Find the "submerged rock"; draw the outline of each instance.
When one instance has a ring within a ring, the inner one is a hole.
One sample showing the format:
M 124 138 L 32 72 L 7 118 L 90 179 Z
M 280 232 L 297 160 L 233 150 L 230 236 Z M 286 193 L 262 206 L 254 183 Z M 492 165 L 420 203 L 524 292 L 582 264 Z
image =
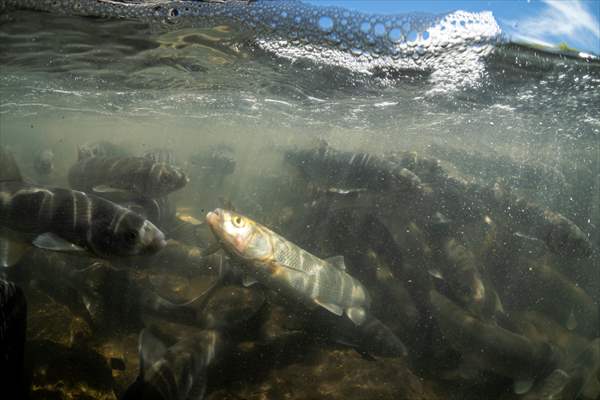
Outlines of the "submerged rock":
M 113 390 L 113 383 L 110 369 L 108 364 L 102 356 L 91 350 L 83 348 L 70 348 L 45 340 L 40 341 L 31 341 L 27 343 L 26 358 L 29 362 L 33 383 L 31 399 L 82 399 L 117 400 Z
M 308 353 L 296 362 L 280 368 L 273 368 L 262 382 L 242 382 L 239 386 L 224 390 L 218 390 L 207 396 L 209 400 L 241 398 L 249 400 L 272 399 L 304 400 L 309 399 L 341 400 L 386 399 L 392 400 L 403 399 L 426 399 L 430 400 L 441 399 L 423 380 L 412 373 L 402 359 L 388 359 L 376 361 L 366 360 L 353 350 L 328 350 L 324 349 L 315 354 Z

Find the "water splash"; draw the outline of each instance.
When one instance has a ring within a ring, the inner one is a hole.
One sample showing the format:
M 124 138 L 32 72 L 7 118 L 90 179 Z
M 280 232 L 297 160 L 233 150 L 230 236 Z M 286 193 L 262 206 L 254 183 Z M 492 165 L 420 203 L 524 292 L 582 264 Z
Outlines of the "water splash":
M 417 71 L 429 74 L 435 92 L 480 85 L 485 75 L 484 59 L 494 48 L 502 33 L 491 12 L 474 13 L 459 11 L 443 15 L 414 14 L 398 15 L 375 15 L 334 7 L 323 7 L 306 4 L 299 1 L 261 1 L 249 3 L 244 1 L 230 1 L 222 4 L 184 1 L 159 1 L 136 3 L 125 3 L 107 0 L 0 0 L 0 6 L 40 9 L 58 13 L 142 20 L 172 29 L 191 26 L 200 27 L 228 24 L 252 35 L 257 46 L 266 51 L 290 60 L 307 59 L 319 64 L 336 66 L 363 73 L 405 71 Z

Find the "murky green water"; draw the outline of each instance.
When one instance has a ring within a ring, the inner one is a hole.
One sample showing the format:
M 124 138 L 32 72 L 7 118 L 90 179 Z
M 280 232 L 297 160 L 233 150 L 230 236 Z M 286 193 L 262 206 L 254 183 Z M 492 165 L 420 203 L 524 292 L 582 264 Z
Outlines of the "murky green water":
M 289 55 L 265 39 L 261 45 L 240 26 L 197 27 L 160 25 L 131 21 L 62 16 L 30 11 L 13 11 L 0 15 L 0 142 L 13 153 L 25 177 L 36 184 L 69 188 L 68 171 L 78 160 L 78 145 L 108 140 L 134 157 L 154 148 L 168 148 L 191 181 L 169 196 L 178 216 L 157 224 L 172 242 L 157 255 L 124 259 L 31 250 L 18 265 L 6 269 L 5 276 L 23 288 L 28 303 L 26 361 L 33 398 L 119 398 L 139 375 L 138 333 L 151 326 L 167 347 L 192 336 L 198 341 L 180 347 L 168 372 L 180 388 L 190 367 L 180 359 L 202 353 L 209 372 L 192 370 L 192 380 L 207 382 L 206 399 L 576 399 L 594 399 L 600 392 L 599 304 L 600 186 L 600 66 L 598 62 L 548 54 L 509 43 L 493 43 L 459 84 L 440 75 L 457 76 L 456 66 L 435 56 L 401 69 L 345 67 Z M 148 291 L 178 304 L 193 299 L 211 284 L 223 263 L 237 265 L 235 257 L 223 250 L 209 257 L 202 252 L 216 241 L 204 220 L 207 212 L 218 207 L 232 207 L 321 258 L 344 255 L 347 273 L 361 282 L 373 299 L 369 311 L 408 347 L 408 357 L 364 348 L 364 342 L 376 342 L 374 332 L 349 340 L 338 331 L 355 331 L 356 326 L 322 308 L 312 310 L 261 285 L 245 286 L 234 280 L 216 293 L 203 311 L 161 312 L 144 301 Z M 44 148 L 54 152 L 54 167 L 48 175 L 36 170 L 34 162 Z M 209 364 L 203 352 L 209 341 L 216 351 Z M 399 187 L 386 184 L 399 173 Z M 361 163 L 362 152 L 371 154 L 370 162 Z M 218 333 L 218 346 L 205 334 Z M 474 52 L 468 44 L 461 54 Z

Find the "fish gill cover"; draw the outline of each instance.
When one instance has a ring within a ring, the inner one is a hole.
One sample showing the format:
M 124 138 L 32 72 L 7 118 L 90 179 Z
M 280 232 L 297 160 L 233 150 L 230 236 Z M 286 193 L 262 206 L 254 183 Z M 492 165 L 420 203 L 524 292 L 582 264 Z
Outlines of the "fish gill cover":
M 300 1 L 228 1 L 224 3 L 181 1 L 143 1 L 137 2 L 74 0 L 53 1 L 5 0 L 0 2 L 10 6 L 39 9 L 61 13 L 154 21 L 169 29 L 177 29 L 188 26 L 205 27 L 221 23 L 231 25 L 252 35 L 255 43 L 265 51 L 290 60 L 307 59 L 321 65 L 331 65 L 362 73 L 411 71 L 428 74 L 435 92 L 479 86 L 485 74 L 483 58 L 490 53 L 501 38 L 501 30 L 491 12 L 476 13 L 461 11 L 438 15 L 419 13 L 396 15 L 376 15 L 334 7 L 325 7 L 307 4 Z

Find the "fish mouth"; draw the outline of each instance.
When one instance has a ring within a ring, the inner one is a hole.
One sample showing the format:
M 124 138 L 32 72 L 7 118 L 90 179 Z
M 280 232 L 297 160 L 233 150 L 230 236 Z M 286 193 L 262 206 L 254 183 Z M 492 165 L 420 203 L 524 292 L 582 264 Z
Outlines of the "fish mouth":
M 167 243 L 166 239 L 165 239 L 164 235 L 160 235 L 162 236 L 154 239 L 151 243 L 149 247 L 149 251 L 152 253 L 155 253 L 166 247 Z
M 206 214 L 206 220 L 210 227 L 214 229 L 217 229 L 222 219 L 223 213 L 222 209 L 218 208 Z
M 153 231 L 153 235 L 146 235 L 147 240 L 144 240 L 145 244 L 143 252 L 146 254 L 153 254 L 159 251 L 164 248 L 167 244 L 166 238 L 163 232 L 150 223 L 150 221 L 145 221 L 140 234 L 149 231 Z
M 161 250 L 167 245 L 167 241 L 165 239 L 164 235 L 160 236 L 158 236 L 155 238 L 147 245 L 145 253 L 148 254 L 154 254 L 160 251 Z

